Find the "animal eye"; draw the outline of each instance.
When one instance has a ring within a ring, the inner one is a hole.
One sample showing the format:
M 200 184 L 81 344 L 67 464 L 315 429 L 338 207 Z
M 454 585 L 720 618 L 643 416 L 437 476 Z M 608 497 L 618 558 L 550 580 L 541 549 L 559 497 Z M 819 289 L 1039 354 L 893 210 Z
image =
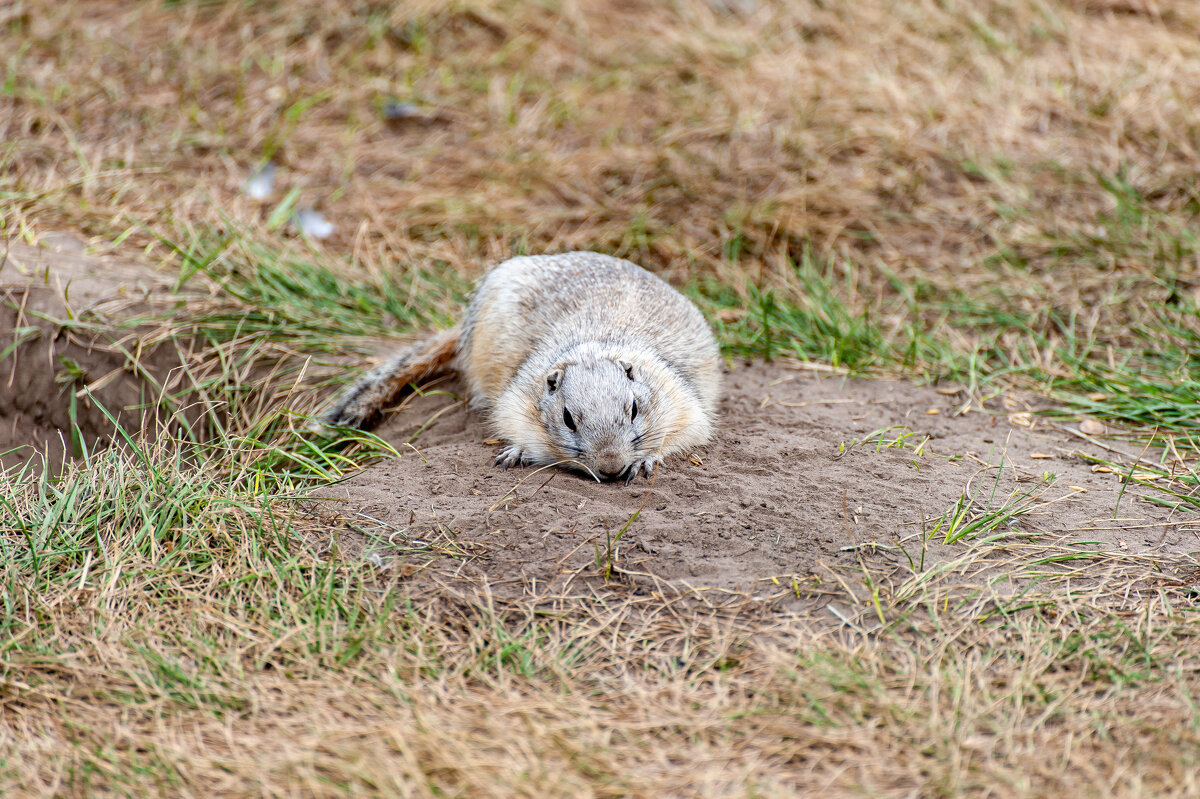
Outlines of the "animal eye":
M 638 413 L 638 409 L 637 405 L 636 400 L 631 404 L 630 420 L 632 421 L 636 419 Z
M 564 422 L 568 428 L 572 431 L 576 431 L 576 425 L 572 416 L 570 412 L 565 407 L 563 413 L 563 418 Z

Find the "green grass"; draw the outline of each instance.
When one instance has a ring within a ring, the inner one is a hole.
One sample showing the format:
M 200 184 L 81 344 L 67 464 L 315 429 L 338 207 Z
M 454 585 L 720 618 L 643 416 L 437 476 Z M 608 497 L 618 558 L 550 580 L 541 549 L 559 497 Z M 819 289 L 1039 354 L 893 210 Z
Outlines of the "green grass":
M 279 249 L 272 236 L 258 241 L 251 231 L 242 230 L 235 234 L 192 233 L 187 245 L 177 244 L 163 234 L 157 238 L 175 254 L 180 272 L 175 289 L 186 291 L 199 274 L 205 276 L 221 291 L 222 303 L 213 310 L 186 318 L 216 344 L 249 336 L 292 343 L 299 348 L 316 352 L 338 351 L 356 337 L 369 338 L 415 331 L 433 324 L 450 325 L 452 317 L 437 308 L 460 308 L 468 287 L 443 265 L 422 272 L 404 268 L 384 274 L 365 274 L 353 264 L 338 263 L 297 246 Z
M 1085 329 L 1080 312 L 1068 319 L 1052 311 L 1022 312 L 996 297 L 967 295 L 959 291 L 943 292 L 922 284 L 905 288 L 901 298 L 874 300 L 862 290 L 855 266 L 844 262 L 821 262 L 808 253 L 789 267 L 793 288 L 762 291 L 750 284 L 745 295 L 713 283 L 699 285 L 690 292 L 711 318 L 726 354 L 765 357 L 787 357 L 829 364 L 859 374 L 905 374 L 927 380 L 957 382 L 973 390 L 1032 389 L 1055 399 L 1058 415 L 1090 414 L 1136 428 L 1156 428 L 1163 434 L 1189 431 L 1200 425 L 1200 367 L 1191 354 L 1200 350 L 1200 305 L 1179 298 L 1170 304 L 1151 303 L 1137 321 Z

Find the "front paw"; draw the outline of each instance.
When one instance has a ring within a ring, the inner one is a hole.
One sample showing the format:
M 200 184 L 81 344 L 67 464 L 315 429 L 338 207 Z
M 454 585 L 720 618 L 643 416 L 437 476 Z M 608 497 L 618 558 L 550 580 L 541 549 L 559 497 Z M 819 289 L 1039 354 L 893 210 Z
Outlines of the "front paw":
M 506 470 L 511 467 L 527 464 L 527 460 L 524 456 L 521 448 L 516 446 L 510 446 L 503 450 L 496 458 L 494 462 L 494 466 L 499 466 Z
M 626 482 L 627 485 L 640 473 L 644 475 L 648 480 L 651 477 L 655 469 L 663 460 L 661 456 L 656 455 L 652 455 L 635 462 L 629 470 Z

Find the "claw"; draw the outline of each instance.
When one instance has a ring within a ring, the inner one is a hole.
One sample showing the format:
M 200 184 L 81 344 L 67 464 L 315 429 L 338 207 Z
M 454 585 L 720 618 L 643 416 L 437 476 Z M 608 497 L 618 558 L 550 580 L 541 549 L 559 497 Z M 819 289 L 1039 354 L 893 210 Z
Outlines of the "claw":
M 634 463 L 629 470 L 626 482 L 628 485 L 639 473 L 648 479 L 651 477 L 657 465 L 662 462 L 662 458 L 656 455 L 650 456 Z
M 510 446 L 502 451 L 496 458 L 494 462 L 494 466 L 499 466 L 506 471 L 510 467 L 524 464 L 525 460 L 521 448 L 514 446 Z

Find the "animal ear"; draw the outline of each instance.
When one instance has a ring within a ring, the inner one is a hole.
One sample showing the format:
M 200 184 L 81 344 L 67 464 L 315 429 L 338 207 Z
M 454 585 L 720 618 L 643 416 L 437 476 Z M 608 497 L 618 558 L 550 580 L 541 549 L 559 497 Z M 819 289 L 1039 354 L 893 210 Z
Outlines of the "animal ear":
M 625 372 L 629 380 L 634 380 L 633 366 L 629 361 L 620 360 L 616 362 Z
M 547 374 L 546 379 L 547 388 L 550 393 L 554 393 L 558 388 L 561 382 L 563 372 L 562 369 L 557 368 L 552 370 Z

